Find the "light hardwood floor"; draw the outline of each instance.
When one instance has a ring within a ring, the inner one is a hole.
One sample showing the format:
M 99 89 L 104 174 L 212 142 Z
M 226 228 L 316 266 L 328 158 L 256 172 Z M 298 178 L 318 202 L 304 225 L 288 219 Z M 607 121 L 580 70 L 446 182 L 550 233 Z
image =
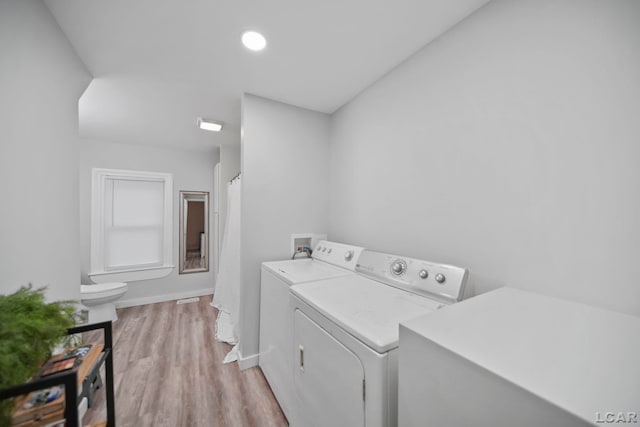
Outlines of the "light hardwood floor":
M 195 251 L 187 251 L 184 266 L 185 269 L 191 269 L 204 268 L 205 266 L 204 258 L 199 254 L 201 254 L 199 250 Z
M 113 325 L 114 349 L 114 374 L 117 427 L 154 427 L 269 426 L 287 426 L 287 422 L 258 366 L 241 372 L 236 363 L 222 364 L 222 360 L 232 346 L 214 340 L 216 310 L 209 306 L 210 296 L 201 297 L 199 302 L 177 305 L 175 301 L 128 308 L 118 310 L 119 319 Z M 105 419 L 104 386 L 94 397 L 95 403 L 84 418 L 85 425 Z M 97 336 L 86 334 L 85 341 L 94 341 Z

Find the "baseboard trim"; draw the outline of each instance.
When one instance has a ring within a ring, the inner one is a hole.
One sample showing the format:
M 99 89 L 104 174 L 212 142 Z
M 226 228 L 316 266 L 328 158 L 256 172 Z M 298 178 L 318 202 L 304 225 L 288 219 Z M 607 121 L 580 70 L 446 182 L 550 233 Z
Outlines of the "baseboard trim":
M 124 308 L 143 305 L 176 300 L 185 298 L 200 297 L 198 296 L 212 295 L 214 291 L 213 287 L 212 288 L 200 289 L 192 291 L 159 295 L 125 300 L 116 301 L 115 304 L 116 308 Z
M 242 352 L 238 351 L 238 365 L 241 371 L 242 370 L 243 370 L 257 366 L 258 366 L 259 360 L 259 354 L 255 354 L 250 356 L 245 357 L 240 353 Z

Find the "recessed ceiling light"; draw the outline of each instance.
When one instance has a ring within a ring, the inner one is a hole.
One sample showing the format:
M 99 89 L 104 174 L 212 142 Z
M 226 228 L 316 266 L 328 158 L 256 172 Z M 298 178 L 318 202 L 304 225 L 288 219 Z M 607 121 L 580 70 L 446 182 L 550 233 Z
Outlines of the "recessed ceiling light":
M 197 121 L 198 127 L 203 130 L 213 131 L 218 132 L 222 130 L 222 124 L 201 118 L 198 118 Z
M 266 41 L 265 37 L 261 34 L 257 32 L 253 31 L 247 31 L 242 34 L 242 42 L 245 47 L 253 51 L 259 51 L 263 50 L 266 46 Z

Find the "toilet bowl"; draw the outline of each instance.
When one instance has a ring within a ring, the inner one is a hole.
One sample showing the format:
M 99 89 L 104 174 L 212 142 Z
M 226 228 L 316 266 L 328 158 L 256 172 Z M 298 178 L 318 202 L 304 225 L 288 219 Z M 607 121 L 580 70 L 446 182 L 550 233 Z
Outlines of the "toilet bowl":
M 88 308 L 89 314 L 89 323 L 96 323 L 108 321 L 113 321 L 117 320 L 117 315 L 114 302 L 126 293 L 128 289 L 127 283 L 113 282 L 115 283 L 105 283 L 89 285 L 81 285 L 81 303 Z

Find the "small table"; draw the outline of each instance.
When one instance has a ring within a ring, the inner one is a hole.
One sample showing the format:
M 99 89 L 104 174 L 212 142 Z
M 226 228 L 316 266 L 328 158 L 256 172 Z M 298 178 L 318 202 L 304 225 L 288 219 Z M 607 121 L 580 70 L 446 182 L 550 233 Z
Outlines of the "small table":
M 99 323 L 83 325 L 70 328 L 67 330 L 68 335 L 103 329 L 104 344 L 94 344 L 79 366 L 71 370 L 35 379 L 28 382 L 0 390 L 0 400 L 8 399 L 14 397 L 27 394 L 33 391 L 41 390 L 58 385 L 64 385 L 65 391 L 64 399 L 65 403 L 63 416 L 67 427 L 77 427 L 82 424 L 78 418 L 78 396 L 91 398 L 92 384 L 99 369 L 104 363 L 105 371 L 107 420 L 93 426 L 98 427 L 116 427 L 115 419 L 113 369 L 113 355 L 112 322 Z

